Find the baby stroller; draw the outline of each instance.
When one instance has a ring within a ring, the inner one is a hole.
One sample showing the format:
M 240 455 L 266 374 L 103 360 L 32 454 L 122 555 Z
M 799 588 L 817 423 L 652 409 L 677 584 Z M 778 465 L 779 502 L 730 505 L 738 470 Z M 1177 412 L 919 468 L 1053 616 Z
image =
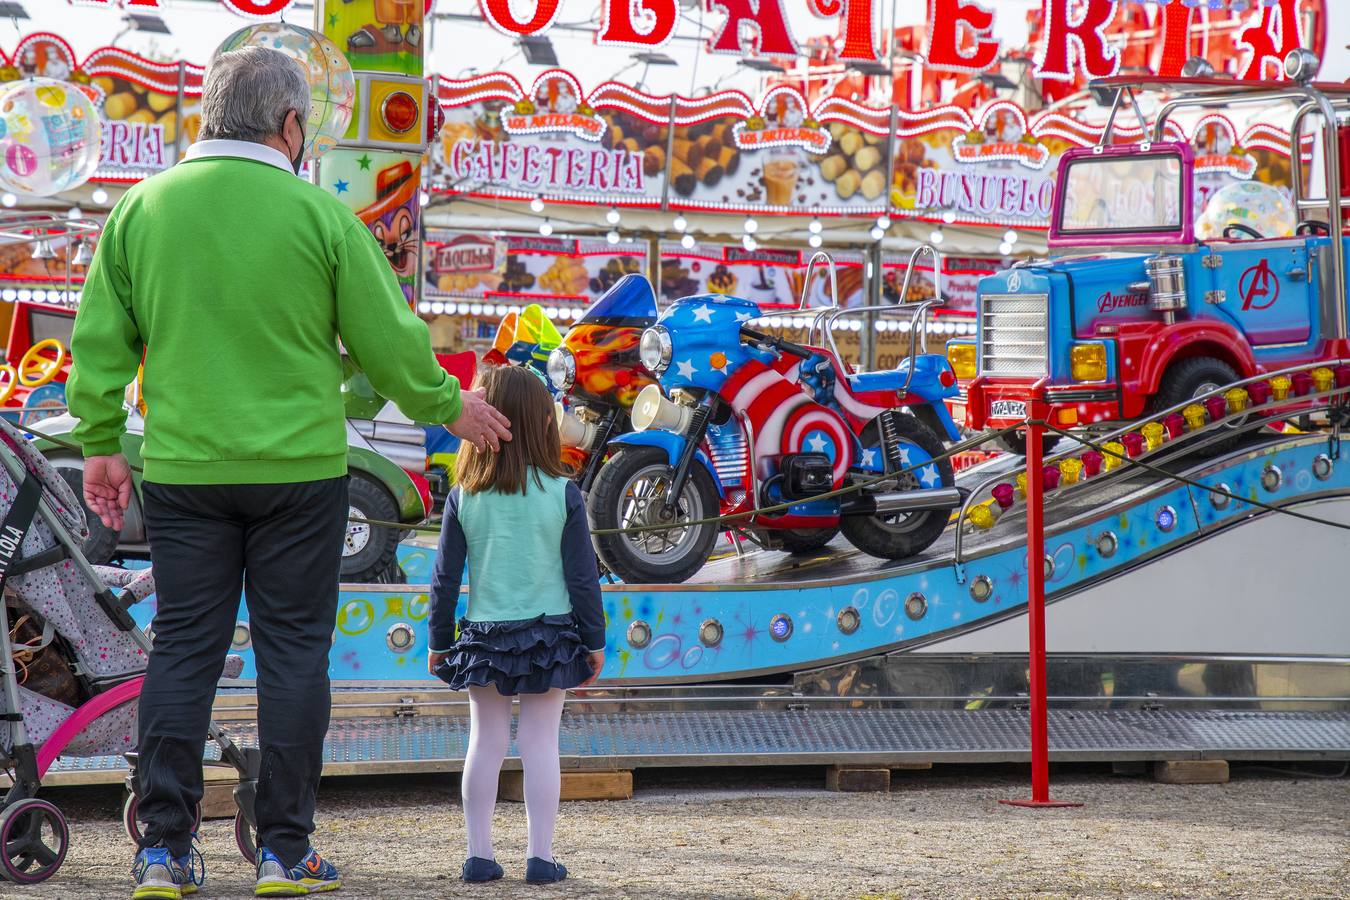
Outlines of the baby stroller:
M 0 584 L 5 602 L 0 606 L 0 665 L 3 669 L 3 718 L 9 728 L 0 728 L 0 759 L 13 781 L 0 808 L 0 878 L 22 884 L 38 883 L 56 873 L 66 856 L 69 834 L 64 816 L 52 802 L 36 797 L 43 778 L 59 756 L 89 757 L 125 753 L 134 766 L 137 704 L 152 639 L 135 624 L 128 609 L 155 591 L 149 568 L 139 572 L 91 566 L 79 550 L 88 534 L 82 502 L 45 459 L 10 422 L 0 418 Z M 207 738 L 219 748 L 221 760 L 239 771 L 237 837 L 246 858 L 253 854 L 252 801 L 258 767 L 257 749 L 236 747 L 213 722 Z M 138 836 L 134 794 L 126 805 L 129 834 Z

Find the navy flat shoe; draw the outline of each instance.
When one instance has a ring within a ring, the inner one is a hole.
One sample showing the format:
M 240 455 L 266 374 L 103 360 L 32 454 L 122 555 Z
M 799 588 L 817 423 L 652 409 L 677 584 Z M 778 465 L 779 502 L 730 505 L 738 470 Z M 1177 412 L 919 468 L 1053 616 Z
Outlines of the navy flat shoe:
M 567 876 L 567 871 L 565 867 L 555 861 L 550 861 L 535 857 L 531 857 L 527 861 L 525 879 L 527 883 L 536 884 L 545 884 L 563 881 Z
M 486 882 L 503 878 L 504 872 L 502 867 L 494 860 L 478 857 L 470 857 L 464 862 L 460 879 L 466 882 Z

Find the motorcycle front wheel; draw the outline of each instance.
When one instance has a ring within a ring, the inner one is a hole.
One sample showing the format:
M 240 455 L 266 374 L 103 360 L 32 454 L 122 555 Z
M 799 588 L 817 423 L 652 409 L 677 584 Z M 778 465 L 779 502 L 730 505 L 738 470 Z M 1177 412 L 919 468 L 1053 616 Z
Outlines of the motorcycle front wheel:
M 597 531 L 655 526 L 662 527 L 624 533 L 598 534 L 593 537 L 597 553 L 608 568 L 628 584 L 682 583 L 698 571 L 710 556 L 719 530 L 717 524 L 683 524 L 717 516 L 720 509 L 715 485 L 704 465 L 694 461 L 674 508 L 666 508 L 665 495 L 674 474 L 664 451 L 653 447 L 627 447 L 612 455 L 600 470 L 587 499 L 592 526 Z

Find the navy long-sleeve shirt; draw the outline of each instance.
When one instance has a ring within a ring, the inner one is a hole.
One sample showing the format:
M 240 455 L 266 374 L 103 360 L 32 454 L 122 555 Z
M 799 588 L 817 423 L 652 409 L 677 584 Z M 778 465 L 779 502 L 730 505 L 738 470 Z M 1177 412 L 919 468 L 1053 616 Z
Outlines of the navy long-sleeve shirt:
M 466 562 L 470 571 L 466 619 L 473 621 L 519 621 L 546 615 L 573 614 L 580 639 L 588 649 L 601 651 L 605 644 L 605 622 L 596 566 L 582 494 L 569 480 L 541 475 L 539 484 L 530 474 L 526 494 L 504 494 L 494 491 L 464 493 L 457 487 L 447 497 L 437 558 L 433 572 L 429 614 L 429 645 L 433 652 L 446 652 L 454 642 L 460 591 Z

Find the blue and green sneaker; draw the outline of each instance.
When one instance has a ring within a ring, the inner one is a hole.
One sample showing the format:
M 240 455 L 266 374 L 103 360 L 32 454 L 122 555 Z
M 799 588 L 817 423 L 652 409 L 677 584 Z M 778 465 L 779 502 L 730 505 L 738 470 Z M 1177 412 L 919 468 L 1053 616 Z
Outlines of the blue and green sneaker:
M 255 896 L 301 896 L 309 894 L 336 890 L 342 885 L 337 868 L 331 863 L 323 859 L 312 846 L 296 866 L 287 868 L 274 853 L 265 847 L 258 849 Z
M 133 864 L 132 873 L 136 881 L 132 896 L 133 900 L 180 900 L 185 895 L 195 893 L 204 880 L 204 865 L 199 874 L 192 864 L 192 853 L 175 859 L 165 847 L 140 849 Z

